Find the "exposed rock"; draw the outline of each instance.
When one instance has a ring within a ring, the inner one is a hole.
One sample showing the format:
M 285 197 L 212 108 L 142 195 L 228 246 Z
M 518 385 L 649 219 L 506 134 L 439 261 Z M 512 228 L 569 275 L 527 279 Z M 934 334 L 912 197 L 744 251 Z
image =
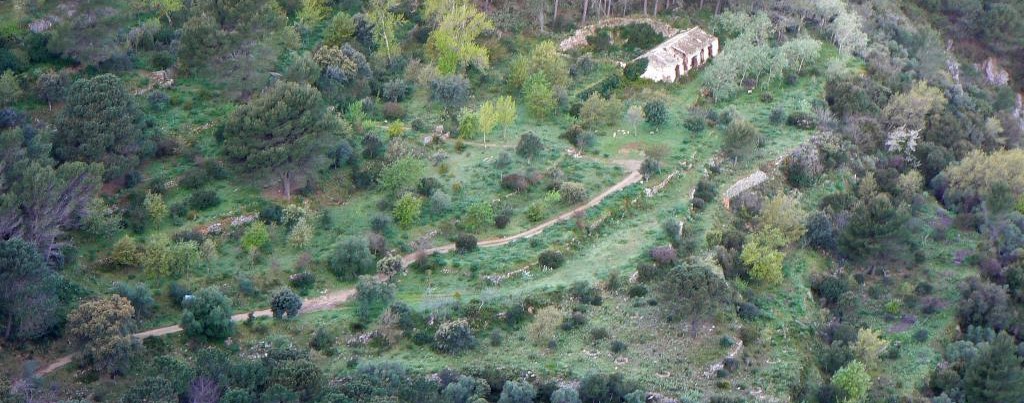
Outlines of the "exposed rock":
M 983 62 L 981 66 L 987 81 L 993 85 L 1004 86 L 1009 83 L 1009 72 L 1002 68 L 994 57 L 990 57 Z

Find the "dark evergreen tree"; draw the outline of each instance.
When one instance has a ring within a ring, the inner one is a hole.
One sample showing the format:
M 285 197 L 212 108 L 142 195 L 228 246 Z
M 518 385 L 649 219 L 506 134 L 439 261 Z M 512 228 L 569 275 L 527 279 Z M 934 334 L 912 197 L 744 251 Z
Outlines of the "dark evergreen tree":
M 271 303 L 271 309 L 274 317 L 279 318 L 286 317 L 291 318 L 297 315 L 302 306 L 302 301 L 300 297 L 292 291 L 288 289 L 283 289 L 275 294 L 272 298 Z
M 248 171 L 278 174 L 285 197 L 290 197 L 292 182 L 297 174 L 308 171 L 322 153 L 320 151 L 324 139 L 336 134 L 340 127 L 338 119 L 328 111 L 318 91 L 307 84 L 280 82 L 269 90 L 238 109 L 229 117 L 224 127 L 224 154 Z
M 963 383 L 967 402 L 1019 402 L 1024 401 L 1024 369 L 1022 369 L 1022 359 L 1017 353 L 1017 348 L 1014 344 L 1013 337 L 1004 332 L 1000 332 L 993 341 L 982 345 L 977 354 L 966 368 Z
M 46 265 L 41 256 L 33 246 L 19 238 L 0 242 L 0 324 L 3 328 L 4 338 L 11 340 L 21 340 L 37 338 L 46 334 L 61 320 L 58 315 L 59 303 L 57 295 L 58 278 Z
M 215 287 L 208 287 L 190 296 L 185 296 L 183 306 L 184 311 L 181 322 L 181 326 L 189 337 L 203 337 L 213 340 L 222 340 L 232 335 L 234 331 L 234 324 L 231 318 L 233 313 L 231 301 Z
M 119 178 L 138 167 L 145 139 L 143 117 L 121 79 L 111 74 L 105 74 L 96 77 L 78 80 L 68 89 L 65 105 L 56 118 L 53 151 L 54 157 L 60 162 L 76 161 L 104 163 L 104 179 L 109 180 Z

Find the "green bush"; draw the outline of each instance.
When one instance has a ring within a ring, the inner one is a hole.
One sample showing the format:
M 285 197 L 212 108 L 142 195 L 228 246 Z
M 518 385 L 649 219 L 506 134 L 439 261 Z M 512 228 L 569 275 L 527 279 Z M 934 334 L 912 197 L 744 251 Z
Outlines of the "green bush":
M 548 250 L 541 253 L 538 258 L 538 262 L 541 266 L 556 269 L 560 267 L 565 263 L 565 259 L 561 252 L 550 250 Z
M 452 321 L 446 322 L 440 325 L 434 336 L 434 348 L 439 351 L 448 354 L 458 354 L 466 350 L 476 348 L 477 342 L 468 323 L 464 318 Z
M 191 195 L 188 202 L 189 207 L 196 210 L 205 210 L 216 206 L 220 204 L 221 200 L 215 191 L 209 190 L 199 190 Z
M 645 104 L 643 108 L 646 122 L 650 125 L 655 126 L 662 126 L 668 121 L 668 111 L 663 102 L 655 100 L 656 101 L 650 101 Z

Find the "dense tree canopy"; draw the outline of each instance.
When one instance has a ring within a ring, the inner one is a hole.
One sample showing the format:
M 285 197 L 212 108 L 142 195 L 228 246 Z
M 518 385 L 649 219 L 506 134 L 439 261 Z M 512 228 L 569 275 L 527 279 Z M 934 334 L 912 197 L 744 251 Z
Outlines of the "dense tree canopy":
M 93 162 L 102 162 L 105 169 L 104 177 L 109 180 L 119 178 L 137 167 L 144 151 L 146 138 L 142 115 L 121 79 L 113 75 L 107 74 L 88 79 L 80 79 L 70 86 L 67 92 L 65 105 L 58 115 L 55 124 L 53 155 L 60 162 L 76 161 Z
M 336 116 L 327 110 L 318 91 L 307 84 L 282 82 L 238 109 L 230 116 L 223 129 L 225 155 L 248 170 L 278 175 L 285 196 L 290 198 L 292 182 L 298 174 L 305 172 L 323 153 L 317 152 L 326 139 L 340 134 L 340 124 Z

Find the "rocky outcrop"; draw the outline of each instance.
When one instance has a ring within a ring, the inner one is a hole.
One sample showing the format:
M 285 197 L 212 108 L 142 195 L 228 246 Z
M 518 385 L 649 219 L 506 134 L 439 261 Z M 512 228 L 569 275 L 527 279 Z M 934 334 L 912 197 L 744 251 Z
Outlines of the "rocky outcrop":
M 1000 66 L 999 65 L 997 59 L 993 57 L 990 57 L 982 63 L 981 68 L 987 81 L 991 84 L 998 86 L 1004 86 L 1008 85 L 1010 77 L 1009 72 Z

